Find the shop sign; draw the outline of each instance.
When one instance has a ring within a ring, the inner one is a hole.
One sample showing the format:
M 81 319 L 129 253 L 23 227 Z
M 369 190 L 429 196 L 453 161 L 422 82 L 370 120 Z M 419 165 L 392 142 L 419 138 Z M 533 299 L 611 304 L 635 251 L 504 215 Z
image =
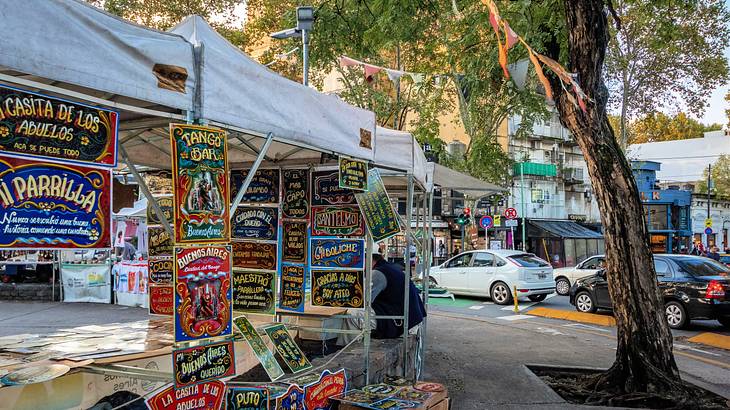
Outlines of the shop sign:
M 275 314 L 275 272 L 267 271 L 244 271 L 234 270 L 232 274 L 233 280 L 233 310 L 237 312 L 248 312 L 266 314 Z
M 238 207 L 234 212 L 232 222 L 232 238 L 237 239 L 272 240 L 276 240 L 278 228 L 278 208 L 252 207 Z
M 173 195 L 172 182 L 172 175 L 170 171 L 164 170 L 158 170 L 156 171 L 145 171 L 143 175 L 143 179 L 152 195 Z
M 317 238 L 312 238 L 310 246 L 311 252 L 310 266 L 321 268 L 339 268 L 364 269 L 365 250 L 364 241 L 360 239 Z
M 232 242 L 233 252 L 233 266 L 237 268 L 271 270 L 276 270 L 277 264 L 277 248 L 276 244 L 251 242 Z
M 174 389 L 173 383 L 163 388 L 145 401 L 147 407 L 151 410 L 171 410 L 190 409 L 217 410 L 221 408 L 226 389 L 224 383 L 220 381 L 210 381 L 178 389 Z
M 172 196 L 161 196 L 155 198 L 164 216 L 168 223 L 172 224 L 173 212 L 173 200 Z M 152 205 L 148 200 L 147 211 L 147 224 L 152 225 L 162 224 L 163 223 L 156 213 Z
M 173 284 L 167 285 L 151 285 L 149 288 L 149 314 L 154 315 L 161 315 L 174 316 L 174 293 Z
M 355 194 L 358 203 L 366 224 L 373 238 L 373 242 L 378 242 L 391 237 L 401 232 L 398 216 L 391 203 L 379 173 L 376 169 L 369 170 L 368 187 L 368 191 L 366 192 Z
M 308 193 L 308 179 L 309 175 L 308 170 L 299 169 L 293 170 L 283 170 L 283 190 L 282 211 L 283 217 L 287 218 L 302 219 L 307 217 L 309 208 Z
M 170 124 L 170 130 L 172 146 L 173 170 L 175 229 L 175 243 L 226 242 L 230 241 L 229 210 L 229 185 L 227 165 L 227 144 L 225 131 L 202 126 L 182 124 Z
M 324 206 L 322 207 L 312 207 L 312 236 L 364 236 L 365 231 L 363 218 L 358 206 L 344 206 L 338 207 Z
M 148 234 L 148 257 L 159 256 L 171 256 L 173 252 L 173 243 L 169 232 L 164 227 L 158 226 L 147 226 Z
M 280 282 L 280 294 L 279 307 L 283 309 L 303 312 L 304 308 L 305 290 L 305 267 L 301 265 L 292 265 L 284 264 L 282 266 Z
M 173 353 L 173 371 L 175 388 L 178 389 L 203 382 L 222 378 L 235 375 L 234 346 L 232 341 L 224 341 L 226 342 L 215 343 L 192 347 L 174 350 Z
M 234 387 L 229 385 L 226 402 L 226 410 L 269 410 L 269 390 L 264 387 Z
M 0 248 L 27 249 L 38 249 L 111 248 L 110 222 L 111 208 L 111 172 L 82 166 L 46 163 L 0 156 Z
M 586 215 L 582 214 L 568 214 L 568 219 L 572 221 L 583 222 L 585 222 L 587 219 Z
M 347 380 L 344 368 L 332 374 L 329 370 L 324 370 L 317 383 L 310 385 L 305 388 L 305 405 L 307 409 L 314 410 L 328 410 L 332 408 L 333 404 L 329 398 L 339 395 L 343 393 L 347 390 Z
M 242 199 L 241 203 L 279 203 L 279 170 L 269 169 L 258 169 L 255 173 Z M 240 170 L 236 171 L 232 171 L 231 176 L 232 184 L 231 201 L 237 196 L 239 188 L 242 186 L 248 174 L 249 170 Z
M 227 335 L 231 334 L 231 246 L 202 246 L 200 247 L 175 247 L 175 342 L 183 342 Z
M 0 86 L 0 150 L 8 154 L 29 157 L 50 159 L 62 163 L 73 163 L 114 168 L 117 164 L 117 145 L 118 113 L 113 111 L 76 102 L 72 102 L 5 86 Z
M 366 161 L 361 161 L 340 157 L 339 160 L 339 187 L 342 188 L 361 191 L 367 190 L 368 182 L 368 165 Z
M 284 371 L 281 368 L 273 355 L 248 319 L 244 316 L 239 316 L 234 319 L 233 322 L 236 328 L 242 335 L 249 345 L 272 381 L 279 379 L 284 375 Z
M 173 281 L 173 263 L 172 259 L 151 259 L 148 261 L 149 269 L 149 282 L 153 284 L 171 284 Z
M 286 392 L 279 396 L 276 400 L 276 409 L 304 410 L 304 390 L 295 384 L 291 384 Z
M 312 205 L 346 205 L 355 203 L 354 193 L 349 189 L 340 188 L 339 183 L 339 170 L 323 171 L 313 173 L 313 182 Z
M 313 270 L 311 272 L 311 302 L 313 306 L 333 307 L 363 308 L 363 271 Z
M 302 263 L 306 262 L 307 250 L 307 224 L 304 222 L 283 221 L 282 246 L 282 261 L 287 262 Z
M 264 328 L 264 330 L 273 343 L 275 348 L 279 355 L 287 366 L 293 373 L 297 373 L 313 367 L 302 351 L 292 338 L 286 328 L 282 323 Z

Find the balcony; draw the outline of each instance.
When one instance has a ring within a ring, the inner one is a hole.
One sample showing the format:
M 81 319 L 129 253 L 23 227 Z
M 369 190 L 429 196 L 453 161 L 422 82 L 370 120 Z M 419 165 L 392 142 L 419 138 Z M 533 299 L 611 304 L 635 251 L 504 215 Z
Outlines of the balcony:
M 565 184 L 571 185 L 580 184 L 584 184 L 584 179 L 583 168 L 578 168 L 568 167 L 562 169 L 561 176 Z

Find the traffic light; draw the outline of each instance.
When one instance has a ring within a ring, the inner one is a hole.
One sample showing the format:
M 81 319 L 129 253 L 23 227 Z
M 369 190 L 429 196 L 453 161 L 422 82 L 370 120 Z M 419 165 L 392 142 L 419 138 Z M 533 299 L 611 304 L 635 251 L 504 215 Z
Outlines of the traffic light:
M 456 218 L 456 223 L 460 225 L 464 225 L 467 224 L 468 220 L 467 216 L 463 213 L 462 214 L 458 214 L 460 215 Z
M 469 218 L 471 214 L 471 212 L 470 208 L 466 207 L 463 212 L 464 216 L 467 218 Z

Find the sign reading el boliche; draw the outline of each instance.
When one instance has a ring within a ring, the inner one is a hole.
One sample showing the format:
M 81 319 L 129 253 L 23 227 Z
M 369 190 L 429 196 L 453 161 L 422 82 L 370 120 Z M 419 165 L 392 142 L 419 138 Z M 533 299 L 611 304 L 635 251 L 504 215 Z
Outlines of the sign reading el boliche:
M 118 116 L 116 112 L 75 102 L 67 101 L 31 92 L 0 86 L 0 150 L 15 155 L 46 158 L 66 163 L 71 162 L 96 166 L 115 167 L 117 163 L 117 136 Z

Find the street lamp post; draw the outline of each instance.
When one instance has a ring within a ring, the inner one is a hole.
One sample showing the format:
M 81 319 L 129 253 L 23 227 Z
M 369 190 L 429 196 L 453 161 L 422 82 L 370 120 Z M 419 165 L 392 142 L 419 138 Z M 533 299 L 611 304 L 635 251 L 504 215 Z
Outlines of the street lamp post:
M 303 64 L 302 83 L 308 87 L 309 55 L 309 34 L 312 29 L 314 21 L 314 9 L 310 6 L 302 6 L 296 8 L 297 20 L 297 24 L 296 28 L 292 28 L 269 34 L 271 37 L 277 39 L 284 39 L 302 37 L 303 55 L 302 60 Z

